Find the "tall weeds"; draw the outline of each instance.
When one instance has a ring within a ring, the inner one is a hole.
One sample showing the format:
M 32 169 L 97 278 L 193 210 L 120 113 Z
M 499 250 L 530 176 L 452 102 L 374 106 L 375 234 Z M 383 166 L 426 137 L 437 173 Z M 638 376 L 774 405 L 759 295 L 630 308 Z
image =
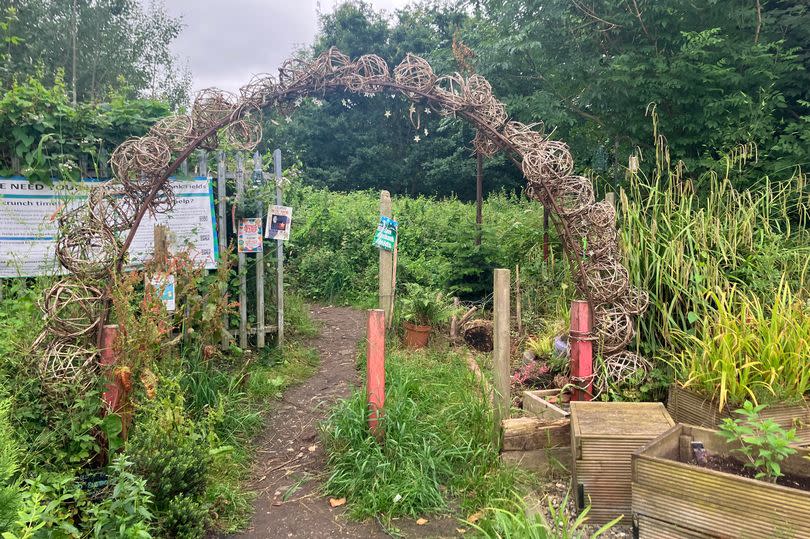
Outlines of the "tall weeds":
M 758 404 L 793 402 L 799 401 L 810 392 L 810 369 L 807 364 L 810 347 L 810 307 L 796 297 L 783 282 L 778 288 L 771 305 L 766 305 L 759 298 L 741 293 L 735 289 L 727 291 L 718 290 L 709 296 L 714 307 L 714 315 L 702 323 L 695 333 L 677 331 L 674 336 L 680 344 L 680 352 L 673 354 L 673 361 L 685 387 L 693 387 L 703 394 L 715 397 L 721 410 L 727 405 L 738 408 L 748 399 Z

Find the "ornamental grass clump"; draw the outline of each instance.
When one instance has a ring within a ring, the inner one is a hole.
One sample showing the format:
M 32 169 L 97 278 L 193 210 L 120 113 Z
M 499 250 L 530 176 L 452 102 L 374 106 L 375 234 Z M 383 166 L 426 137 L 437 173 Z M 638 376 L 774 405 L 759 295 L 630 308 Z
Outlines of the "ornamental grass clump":
M 734 289 L 710 293 L 707 298 L 715 307 L 714 317 L 705 320 L 695 333 L 678 332 L 677 337 L 681 352 L 674 354 L 673 365 L 683 386 L 716 400 L 721 411 L 727 406 L 740 406 L 747 400 L 760 404 L 800 402 L 810 394 L 810 308 L 806 301 L 794 295 L 789 286 L 783 281 L 778 288 L 772 305 L 767 305 L 755 296 L 742 293 Z

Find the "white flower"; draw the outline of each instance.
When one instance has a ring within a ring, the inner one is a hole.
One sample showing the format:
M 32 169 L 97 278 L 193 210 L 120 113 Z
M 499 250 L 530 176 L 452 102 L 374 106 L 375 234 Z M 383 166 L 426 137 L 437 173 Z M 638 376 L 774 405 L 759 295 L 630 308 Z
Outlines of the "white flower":
M 416 112 L 416 108 L 414 104 L 412 102 L 409 108 L 409 113 L 414 113 Z
M 414 142 L 419 143 L 421 139 L 419 135 L 416 135 L 414 138 Z
M 298 97 L 294 102 L 294 106 L 299 108 L 302 103 L 302 98 Z
M 292 118 L 291 116 L 287 116 L 286 115 L 285 120 L 287 123 L 291 123 L 292 122 Z
M 427 137 L 429 134 L 428 130 L 426 127 L 424 130 L 424 135 Z
M 323 105 L 323 101 L 317 98 L 313 98 L 312 101 L 312 102 L 316 107 L 320 107 Z
M 425 111 L 426 114 L 430 114 L 432 113 L 431 109 L 427 108 Z
M 396 98 L 396 94 L 390 94 L 390 97 L 393 98 L 391 99 Z
M 390 110 L 386 110 L 384 114 L 384 115 L 386 118 L 390 118 L 392 115 L 391 111 Z

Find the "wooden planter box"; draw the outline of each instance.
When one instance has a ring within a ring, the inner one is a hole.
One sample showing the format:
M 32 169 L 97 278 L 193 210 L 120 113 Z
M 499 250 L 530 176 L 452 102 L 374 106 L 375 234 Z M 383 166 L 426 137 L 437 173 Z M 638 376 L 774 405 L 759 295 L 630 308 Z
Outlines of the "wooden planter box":
M 570 428 L 569 412 L 546 401 L 544 397 L 560 394 L 558 390 L 536 390 L 534 391 L 525 391 L 523 396 L 524 410 L 530 413 L 530 417 L 507 419 L 502 422 L 503 440 L 501 458 L 503 462 L 514 464 L 524 469 L 546 475 L 557 472 L 567 472 L 571 467 Z
M 670 386 L 667 408 L 675 422 L 710 428 L 717 428 L 722 422 L 724 418 L 736 417 L 732 409 L 719 411 L 717 402 L 688 389 L 684 389 L 677 384 Z M 806 402 L 792 405 L 771 405 L 765 408 L 761 414 L 761 418 L 770 418 L 785 429 L 796 428 L 797 439 L 796 444 L 801 446 L 810 445 L 810 404 Z
M 571 402 L 571 435 L 573 455 L 573 487 L 579 510 L 590 504 L 589 522 L 603 524 L 623 515 L 622 523 L 629 524 L 631 520 L 631 454 L 672 427 L 674 423 L 662 403 L 580 402 Z
M 700 427 L 679 424 L 633 454 L 632 508 L 637 525 L 639 538 L 778 538 L 810 538 L 810 492 L 785 487 L 696 466 L 688 463 L 691 459 L 691 441 L 701 441 L 709 453 L 729 456 L 731 446 L 714 431 Z M 810 455 L 810 451 L 800 448 L 798 453 L 783 461 L 782 467 L 785 472 L 800 475 L 810 475 L 810 463 L 804 457 Z

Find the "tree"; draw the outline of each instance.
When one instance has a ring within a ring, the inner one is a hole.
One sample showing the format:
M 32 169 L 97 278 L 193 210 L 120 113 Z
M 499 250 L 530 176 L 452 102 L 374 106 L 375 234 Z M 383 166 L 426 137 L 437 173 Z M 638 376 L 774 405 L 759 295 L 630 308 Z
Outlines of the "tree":
M 442 195 L 454 194 L 464 199 L 475 198 L 475 164 L 470 143 L 475 134 L 473 128 L 460 119 L 444 118 L 420 106 L 413 107 L 395 92 L 364 96 L 348 92 L 326 96 L 320 106 L 304 100 L 289 118 L 277 118 L 268 123 L 268 144 L 280 144 L 290 158 L 299 158 L 305 167 L 307 181 L 313 184 L 339 190 L 368 189 L 388 189 L 395 193 Z M 313 56 L 334 45 L 353 58 L 369 53 L 378 54 L 386 60 L 392 70 L 408 52 L 422 55 L 430 61 L 437 73 L 457 71 L 451 52 L 452 36 L 468 16 L 465 12 L 441 5 L 417 4 L 387 16 L 362 2 L 347 2 L 320 18 L 320 31 L 308 53 Z M 518 188 L 519 176 L 512 165 L 499 158 L 488 161 L 487 184 L 489 189 Z
M 542 120 L 572 145 L 579 164 L 606 174 L 612 162 L 614 179 L 623 176 L 620 167 L 637 146 L 648 151 L 652 144 L 652 124 L 645 112 L 654 103 L 674 157 L 683 157 L 692 173 L 722 166 L 720 157 L 739 152 L 740 144 L 755 143 L 761 160 L 757 175 L 783 168 L 786 154 L 794 164 L 810 158 L 806 143 L 803 155 L 796 151 L 799 141 L 808 139 L 806 65 L 808 45 L 808 5 L 797 1 L 709 0 L 698 5 L 685 0 L 630 0 L 619 2 L 604 0 L 528 0 L 520 3 L 503 0 L 483 0 L 482 16 L 467 27 L 465 36 L 481 56 L 480 68 L 501 96 L 506 97 L 511 113 L 524 121 Z
M 169 47 L 182 29 L 181 20 L 167 16 L 163 3 L 153 2 L 145 9 L 137 0 L 9 0 L 16 13 L 16 19 L 12 20 L 8 31 L 19 38 L 7 48 L 12 69 L 3 74 L 2 85 L 7 89 L 15 77 L 20 81 L 39 72 L 47 73 L 46 84 L 53 83 L 58 72 L 64 72 L 74 101 L 101 101 L 111 91 L 127 91 L 133 96 L 145 96 L 169 99 L 174 106 L 187 101 L 190 82 L 188 74 L 171 54 Z

